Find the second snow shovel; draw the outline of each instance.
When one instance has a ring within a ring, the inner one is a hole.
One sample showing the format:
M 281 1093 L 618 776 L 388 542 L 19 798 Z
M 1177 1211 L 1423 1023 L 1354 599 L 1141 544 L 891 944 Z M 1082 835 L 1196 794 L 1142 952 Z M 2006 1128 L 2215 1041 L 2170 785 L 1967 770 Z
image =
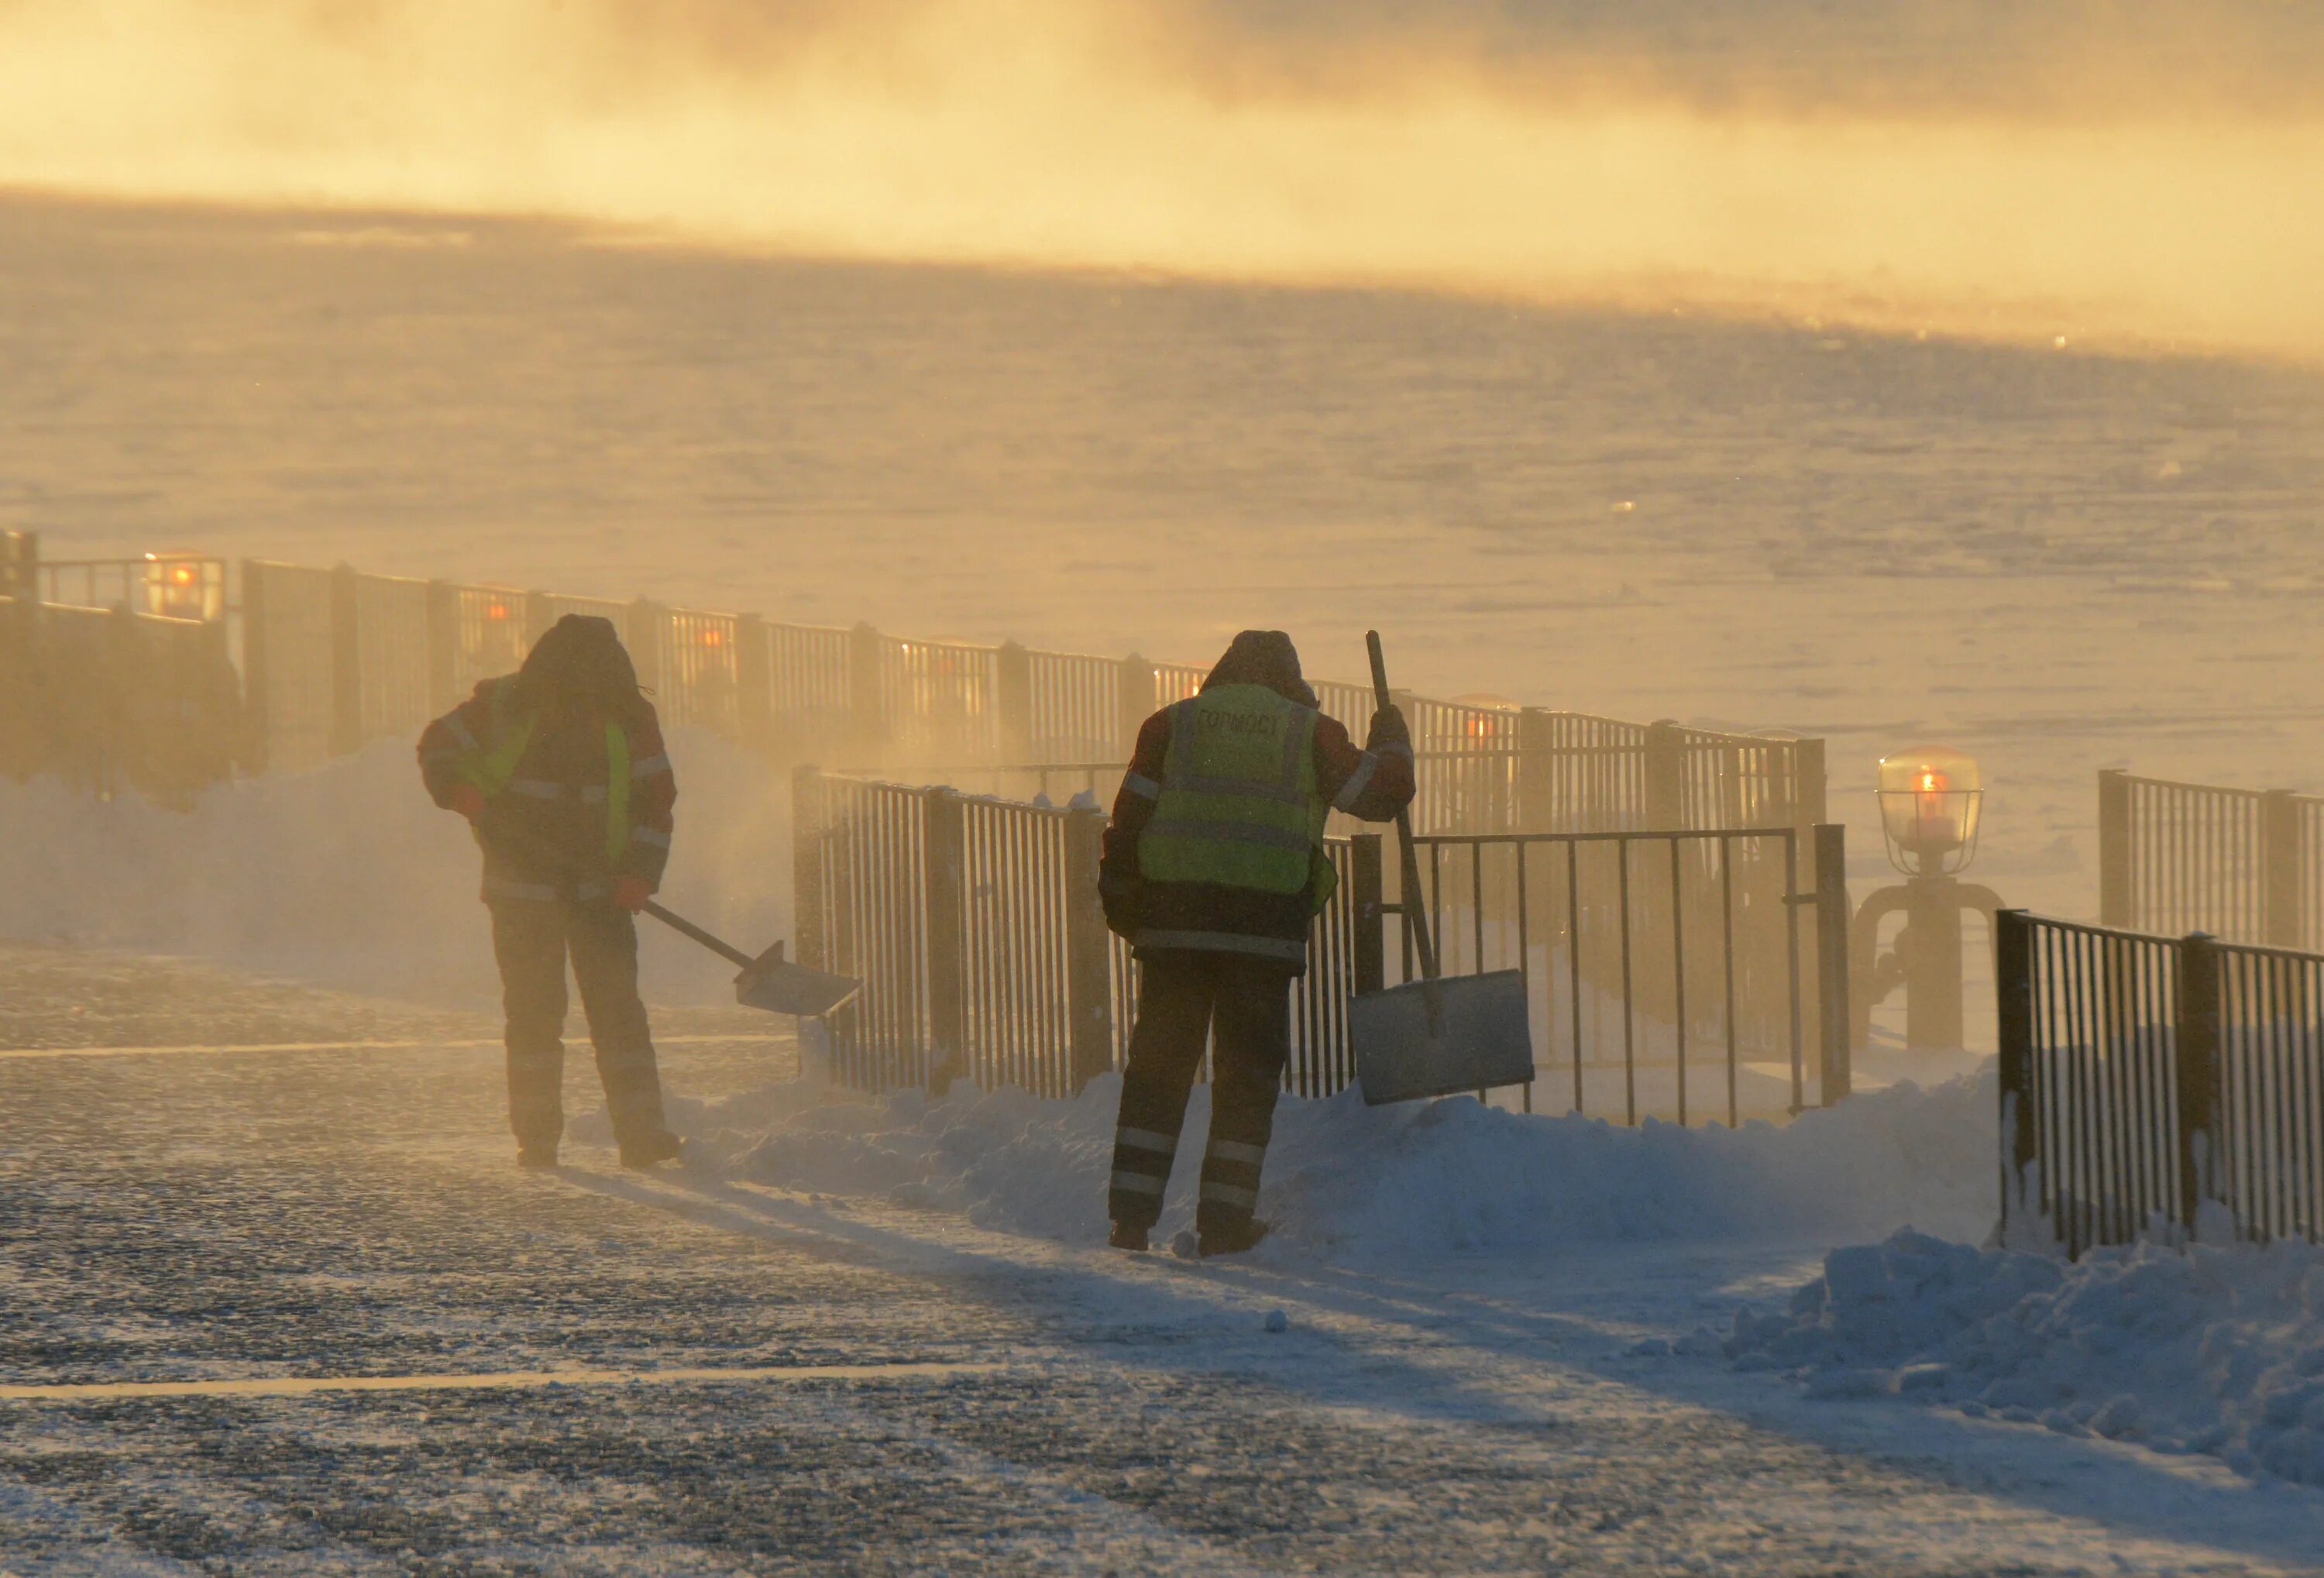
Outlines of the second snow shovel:
M 736 1001 L 742 1005 L 799 1017 L 819 1018 L 837 1010 L 854 998 L 863 985 L 860 980 L 787 961 L 780 939 L 754 957 L 650 900 L 642 911 L 741 967 L 734 983 Z
M 1351 998 L 1349 1023 L 1358 1076 L 1367 1105 L 1378 1105 L 1529 1082 L 1535 1075 L 1524 976 L 1519 969 L 1440 979 L 1406 810 L 1395 818 L 1401 856 L 1401 910 L 1421 972 L 1421 980 Z M 1379 636 L 1371 631 L 1367 637 L 1378 707 L 1391 706 Z
M 734 984 L 737 1003 L 770 1011 L 810 1018 L 824 1017 L 848 1004 L 862 989 L 862 981 L 786 960 L 784 942 L 779 940 L 758 955 L 751 955 L 650 899 L 642 907 L 643 912 L 740 967 Z M 549 861 L 554 868 L 564 869 L 567 863 L 539 841 L 501 827 L 491 835 L 521 844 L 528 854 Z

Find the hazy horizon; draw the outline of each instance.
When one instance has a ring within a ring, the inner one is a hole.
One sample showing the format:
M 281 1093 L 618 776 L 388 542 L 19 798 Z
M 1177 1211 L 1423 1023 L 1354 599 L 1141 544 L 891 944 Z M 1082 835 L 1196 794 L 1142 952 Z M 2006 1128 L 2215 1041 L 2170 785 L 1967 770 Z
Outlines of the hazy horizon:
M 1833 14 L 1801 0 L 1730 6 L 1564 3 L 1333 8 L 1161 0 L 1100 8 L 1042 0 L 899 0 L 763 10 L 730 0 L 455 3 L 451 0 L 126 0 L 105 6 L 12 0 L 0 5 L 0 187 L 138 199 L 564 217 L 696 244 L 790 255 L 1160 271 L 1227 280 L 1413 287 L 1515 300 L 1819 318 L 1908 332 L 2324 358 L 2324 206 L 2312 201 L 2324 129 L 2324 18 L 2254 4 L 1941 5 Z

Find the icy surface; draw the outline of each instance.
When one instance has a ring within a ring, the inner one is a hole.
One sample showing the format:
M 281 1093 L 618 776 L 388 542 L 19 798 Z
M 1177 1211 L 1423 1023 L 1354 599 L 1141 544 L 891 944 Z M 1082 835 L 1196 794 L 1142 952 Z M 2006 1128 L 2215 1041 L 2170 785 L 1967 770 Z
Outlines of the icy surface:
M 1989 1144 L 1962 1116 L 1990 1095 L 1975 1085 L 1885 1095 L 1784 1131 L 1617 1134 L 1445 1103 L 1431 1118 L 1288 1108 L 1268 1205 L 1305 1228 L 1238 1261 L 1121 1255 L 1082 1239 L 1099 1186 L 1072 1149 L 1103 1129 L 1103 1098 L 1065 1109 L 972 1092 L 917 1110 L 770 1094 L 779 1047 L 672 1037 L 662 1066 L 699 1158 L 647 1177 L 618 1172 L 594 1121 L 576 1122 L 555 1174 L 514 1169 L 492 1047 L 410 1044 L 0 1059 L 0 1387 L 558 1370 L 674 1372 L 655 1386 L 586 1383 L 494 1389 L 28 1400 L 0 1394 L 0 1563 L 13 1572 L 580 1572 L 885 1571 L 2259 1573 L 2311 1571 L 2324 1539 L 2324 1494 L 2236 1476 L 2214 1460 L 1937 1409 L 1830 1407 L 1775 1376 L 1734 1371 L 1702 1328 L 1781 1306 L 1823 1245 L 1794 1235 L 1813 1221 L 1877 1233 L 1952 1197 L 1922 1145 Z M 1456 1149 L 1571 1189 L 1599 1167 L 1602 1195 L 1663 1189 L 1651 1212 L 1576 1211 L 1560 1226 L 1391 1208 L 1387 1194 L 1460 1195 L 1485 1169 L 1454 1166 Z M 259 1020 L 267 990 L 214 973 L 179 975 L 188 1020 L 215 1003 L 220 1026 L 368 1035 L 385 1026 L 358 1000 L 292 991 Z M 114 980 L 121 961 L 44 949 L 11 980 L 69 1005 Z M 785 1385 L 676 1379 L 675 1371 L 853 1366 Z M 597 1104 L 586 1055 L 568 1059 L 568 1107 Z M 1050 1165 L 1048 1225 L 1035 1224 L 1032 1187 Z M 1352 1147 L 1334 1173 L 1302 1146 Z M 860 1366 L 967 1363 L 949 1375 Z M 794 1182 L 767 1182 L 786 1139 Z
M 2324 1485 L 2324 1250 L 2303 1243 L 2181 1249 L 2153 1244 L 2093 1250 L 2070 1265 L 2046 1255 L 1970 1246 L 1904 1230 L 1881 1242 L 1831 1250 L 1821 1278 L 1802 1287 L 1783 1313 L 1738 1315 L 1725 1349 L 1750 1368 L 1779 1368 L 1803 1380 L 1811 1397 L 1900 1397 L 2077 1434 L 2143 1443 L 2161 1452 L 2211 1453 L 2238 1471 Z

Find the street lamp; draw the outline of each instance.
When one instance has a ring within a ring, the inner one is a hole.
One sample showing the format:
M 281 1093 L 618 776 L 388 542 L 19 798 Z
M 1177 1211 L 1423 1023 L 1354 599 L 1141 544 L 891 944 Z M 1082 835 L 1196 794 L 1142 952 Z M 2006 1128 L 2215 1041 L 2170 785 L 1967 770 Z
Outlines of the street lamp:
M 1885 757 L 1879 763 L 1877 797 L 1889 860 L 1906 876 L 1956 875 L 1973 861 L 1980 828 L 1983 789 L 1979 767 L 1974 759 L 1949 747 L 1930 747 Z
M 1967 909 L 1983 914 L 1989 927 L 2001 901 L 1989 888 L 1955 880 L 1974 860 L 1981 828 L 1983 789 L 1980 768 L 1973 758 L 1948 747 L 1925 747 L 1886 756 L 1879 762 L 1877 794 L 1888 859 L 1907 881 L 1871 894 L 1856 915 L 1852 937 L 1854 1045 L 1863 1045 L 1868 1034 L 1870 1010 L 1901 983 L 1906 993 L 1906 1047 L 1913 1051 L 1960 1048 L 1963 1043 L 1961 913 Z M 1878 953 L 1878 928 L 1892 912 L 1905 918 L 1889 954 Z

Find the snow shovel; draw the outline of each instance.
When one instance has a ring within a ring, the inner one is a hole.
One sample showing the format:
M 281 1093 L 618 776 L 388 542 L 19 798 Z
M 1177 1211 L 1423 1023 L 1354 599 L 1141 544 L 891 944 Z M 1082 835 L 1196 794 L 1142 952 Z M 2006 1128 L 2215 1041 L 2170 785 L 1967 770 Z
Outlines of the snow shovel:
M 643 912 L 741 967 L 734 983 L 736 1001 L 742 1005 L 799 1017 L 822 1018 L 848 1004 L 862 989 L 861 980 L 789 962 L 784 957 L 786 944 L 779 939 L 755 958 L 650 900 L 642 907 Z
M 784 958 L 786 944 L 779 940 L 756 956 L 751 955 L 650 899 L 642 907 L 642 911 L 741 968 L 734 982 L 736 1001 L 743 1006 L 807 1018 L 822 1018 L 848 1004 L 862 988 L 860 980 L 792 963 Z M 496 828 L 491 836 L 521 844 L 528 853 L 560 869 L 571 870 L 564 860 L 538 841 L 507 828 Z
M 1421 971 L 1421 980 L 1351 998 L 1350 1029 L 1360 1084 L 1367 1105 L 1379 1105 L 1529 1082 L 1535 1075 L 1524 974 L 1517 969 L 1440 979 L 1407 811 L 1398 811 L 1396 823 L 1401 858 L 1401 897 L 1399 905 Z M 1378 707 L 1391 706 L 1379 635 L 1371 631 L 1367 637 Z

